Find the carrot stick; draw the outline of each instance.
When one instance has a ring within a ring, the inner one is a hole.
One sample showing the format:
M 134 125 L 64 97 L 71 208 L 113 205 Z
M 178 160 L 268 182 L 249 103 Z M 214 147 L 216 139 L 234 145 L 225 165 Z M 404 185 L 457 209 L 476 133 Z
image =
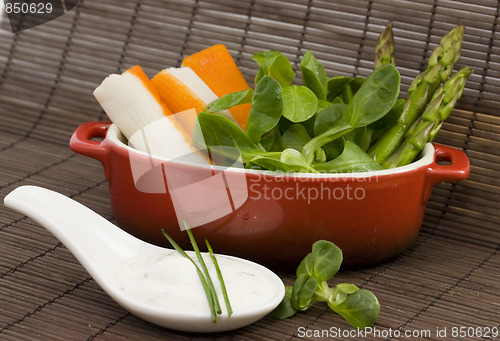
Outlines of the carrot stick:
M 170 68 L 160 71 L 151 81 L 153 85 L 157 90 L 163 102 L 175 113 L 185 111 L 189 109 L 194 108 L 197 114 L 203 110 L 209 103 L 219 98 L 196 73 L 190 67 L 182 67 L 180 68 Z M 235 121 L 230 112 L 225 110 L 219 113 L 223 115 L 234 121 Z
M 188 111 L 174 115 L 170 109 L 162 101 L 159 94 L 140 66 L 134 66 L 123 73 L 110 75 L 94 90 L 94 95 L 110 119 L 127 138 L 130 144 L 135 148 L 151 155 L 159 156 L 167 160 L 175 159 L 180 157 L 202 163 L 207 165 L 207 158 L 195 148 L 192 136 L 192 122 L 196 117 L 197 113 Z M 134 170 L 138 171 L 136 164 Z
M 210 102 L 218 98 L 208 86 L 189 68 L 169 68 L 161 71 L 153 77 L 151 81 L 153 85 L 158 92 L 162 100 L 174 113 L 183 111 L 194 108 L 198 114 Z
M 134 75 L 142 81 L 145 87 L 162 107 L 163 107 L 165 117 L 173 113 L 172 112 L 162 101 L 159 94 L 143 70 L 139 65 L 137 65 L 130 68 L 123 73 L 128 73 Z
M 182 66 L 191 68 L 208 86 L 219 98 L 229 93 L 235 92 L 248 89 L 249 86 L 235 62 L 225 46 L 221 44 L 217 44 L 192 55 L 184 58 Z M 229 110 L 240 126 L 245 129 L 250 109 L 250 104 L 246 104 L 234 107 Z
M 128 139 L 139 129 L 166 116 L 171 115 L 172 111 L 161 101 L 159 95 L 152 85 L 140 66 L 136 66 L 120 74 L 112 74 L 105 78 L 101 84 L 94 90 L 94 95 L 112 122 L 116 124 Z

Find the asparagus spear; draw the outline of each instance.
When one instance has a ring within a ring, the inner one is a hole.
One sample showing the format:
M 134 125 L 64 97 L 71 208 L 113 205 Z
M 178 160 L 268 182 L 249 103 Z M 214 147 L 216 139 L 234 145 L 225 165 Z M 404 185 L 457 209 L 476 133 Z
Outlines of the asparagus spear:
M 395 153 L 390 156 L 382 165 L 386 168 L 392 168 L 402 166 L 412 162 L 428 141 L 432 141 L 441 127 L 443 123 L 452 111 L 457 101 L 461 97 L 467 79 L 474 70 L 470 67 L 465 67 L 456 73 L 437 89 L 422 115 L 407 132 L 405 140 Z
M 385 64 L 391 64 L 396 66 L 396 59 L 394 53 L 394 46 L 393 25 L 390 21 L 385 28 L 381 33 L 378 38 L 375 47 L 374 70 Z M 359 144 L 359 145 L 366 153 L 372 144 L 377 133 L 377 130 L 372 126 L 367 126 L 366 128 L 362 128 L 365 132 Z M 381 130 L 378 134 L 380 135 L 382 132 Z
M 429 59 L 428 65 L 426 70 L 415 78 L 408 90 L 408 95 L 406 104 L 402 114 L 396 123 L 370 148 L 369 153 L 378 163 L 382 164 L 401 144 L 407 131 L 417 119 L 433 95 L 438 86 L 447 79 L 451 74 L 454 66 L 460 56 L 464 30 L 464 25 L 458 25 L 449 32 L 441 39 L 440 43 L 434 50 Z
M 384 64 L 391 64 L 396 65 L 396 61 L 394 53 L 394 45 L 393 26 L 392 22 L 389 22 L 378 38 L 375 47 L 375 54 L 374 67 L 375 69 L 379 67 Z

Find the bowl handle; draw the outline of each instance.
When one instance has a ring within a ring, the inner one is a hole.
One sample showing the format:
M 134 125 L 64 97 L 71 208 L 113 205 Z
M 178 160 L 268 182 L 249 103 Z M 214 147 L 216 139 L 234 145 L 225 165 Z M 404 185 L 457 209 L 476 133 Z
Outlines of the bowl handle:
M 70 148 L 75 152 L 98 160 L 104 164 L 107 158 L 109 149 L 101 145 L 101 141 L 92 140 L 98 138 L 105 138 L 109 127 L 112 124 L 108 122 L 87 122 L 78 127 L 73 134 L 70 140 Z
M 467 155 L 462 151 L 458 149 L 438 144 L 433 143 L 435 151 L 435 159 L 428 167 L 426 171 L 426 181 L 427 193 L 424 193 L 424 200 L 427 200 L 430 195 L 434 185 L 440 182 L 465 180 L 469 176 L 470 170 L 470 164 Z M 439 164 L 445 162 L 448 164 Z

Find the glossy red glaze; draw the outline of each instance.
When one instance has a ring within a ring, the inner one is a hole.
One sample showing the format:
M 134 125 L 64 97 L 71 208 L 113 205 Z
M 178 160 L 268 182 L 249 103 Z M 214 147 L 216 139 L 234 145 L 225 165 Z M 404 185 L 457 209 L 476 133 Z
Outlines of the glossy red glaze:
M 310 250 L 313 243 L 320 239 L 330 240 L 340 247 L 344 254 L 344 266 L 363 266 L 375 264 L 398 254 L 410 245 L 418 234 L 423 218 L 426 203 L 435 184 L 444 181 L 455 181 L 467 178 L 469 171 L 469 160 L 462 151 L 441 145 L 427 145 L 421 160 L 395 170 L 369 173 L 347 174 L 296 175 L 288 176 L 257 171 L 244 171 L 249 195 L 243 205 L 224 217 L 198 227 L 193 232 L 198 239 L 207 238 L 218 253 L 224 253 L 246 258 L 277 269 L 293 269 Z M 155 244 L 170 247 L 160 230 L 163 229 L 184 247 L 189 247 L 185 233 L 181 232 L 169 193 L 146 193 L 137 189 L 131 170 L 129 153 L 145 163 L 150 162 L 149 158 L 132 149 L 118 139 L 118 130 L 104 122 L 90 122 L 80 126 L 73 135 L 70 144 L 73 151 L 99 160 L 103 165 L 106 178 L 109 183 L 110 199 L 114 215 L 120 227 L 137 237 Z M 438 165 L 438 161 L 448 161 L 449 165 Z M 177 165 L 176 167 L 195 169 L 187 165 Z M 100 143 L 91 139 L 104 138 Z

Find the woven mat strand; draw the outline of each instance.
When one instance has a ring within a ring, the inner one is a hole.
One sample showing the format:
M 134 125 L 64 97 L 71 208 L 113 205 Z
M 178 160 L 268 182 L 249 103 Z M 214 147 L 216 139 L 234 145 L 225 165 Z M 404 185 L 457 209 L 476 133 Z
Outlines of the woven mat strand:
M 412 79 L 425 68 L 428 57 L 442 35 L 459 22 L 466 25 L 462 56 L 456 68 L 471 64 L 475 70 L 455 111 L 442 128 L 437 141 L 466 151 L 471 161 L 471 174 L 468 180 L 455 184 L 438 184 L 431 196 L 420 235 L 410 248 L 394 259 L 374 267 L 341 272 L 333 282 L 351 282 L 375 292 L 383 307 L 376 328 L 387 333 L 392 330 L 422 332 L 429 331 L 428 339 L 439 339 L 437 329 L 457 327 L 498 326 L 500 313 L 500 256 L 498 252 L 500 237 L 500 92 L 499 2 L 495 0 L 453 1 L 366 0 L 338 1 L 217 0 L 119 1 L 82 0 L 78 7 L 50 23 L 13 35 L 6 21 L 1 22 L 0 37 L 0 199 L 19 185 L 33 184 L 53 189 L 75 199 L 112 221 L 107 186 L 99 162 L 72 153 L 68 147 L 69 136 L 83 122 L 107 119 L 91 94 L 106 75 L 140 64 L 150 76 L 167 66 L 179 66 L 183 57 L 213 44 L 225 43 L 250 84 L 257 68 L 250 56 L 262 49 L 279 49 L 290 59 L 297 70 L 301 55 L 311 48 L 323 63 L 329 75 L 367 76 L 373 68 L 373 47 L 377 36 L 389 20 L 394 22 L 398 68 L 402 76 L 402 90 L 406 91 Z M 310 334 L 304 335 L 299 331 L 322 332 L 334 327 L 350 329 L 341 318 L 319 304 L 289 320 L 277 321 L 266 318 L 244 329 L 214 336 L 185 334 L 162 329 L 140 320 L 115 304 L 97 285 L 63 245 L 49 233 L 29 219 L 0 207 L 0 340 L 176 340 L 224 338 L 242 340 L 276 340 L 317 339 Z M 293 282 L 292 274 L 280 273 L 287 285 Z M 398 340 L 403 338 L 384 336 L 370 339 Z

